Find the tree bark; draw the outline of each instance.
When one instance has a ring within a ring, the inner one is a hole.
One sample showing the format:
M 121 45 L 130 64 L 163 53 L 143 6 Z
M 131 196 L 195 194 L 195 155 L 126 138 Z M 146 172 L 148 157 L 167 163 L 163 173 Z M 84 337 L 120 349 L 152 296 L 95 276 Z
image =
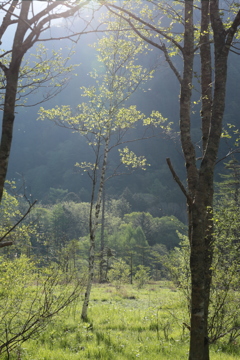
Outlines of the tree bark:
M 101 231 L 100 250 L 100 255 L 99 274 L 99 282 L 102 283 L 106 283 L 107 281 L 106 277 L 107 275 L 107 270 L 106 268 L 107 264 L 106 260 L 107 258 L 108 257 L 104 256 L 105 244 L 105 202 L 105 189 L 103 186 L 102 199 L 102 212 L 101 227 Z
M 199 179 L 197 183 L 192 215 L 192 228 L 191 251 L 190 265 L 191 269 L 192 283 L 191 324 L 191 334 L 189 360 L 209 360 L 208 321 L 208 310 L 210 297 L 211 275 L 211 268 L 213 252 L 213 204 L 214 182 L 214 172 L 222 129 L 222 122 L 225 104 L 225 97 L 227 73 L 227 63 L 229 51 L 229 47 L 226 43 L 226 33 L 224 30 L 219 13 L 218 2 L 214 0 L 208 2 L 203 0 L 202 3 L 202 32 L 201 59 L 202 66 L 201 73 L 202 95 L 202 108 L 203 158 L 200 165 L 199 172 Z M 210 66 L 211 60 L 207 30 L 208 24 L 208 17 L 209 9 L 213 32 L 214 44 L 214 58 L 215 78 L 213 98 L 211 94 L 210 87 L 212 83 Z
M 87 284 L 85 293 L 84 300 L 82 308 L 81 319 L 86 322 L 87 320 L 88 322 L 88 315 L 87 317 L 88 312 L 88 308 L 89 304 L 91 291 L 94 275 L 95 252 L 95 235 L 96 234 L 92 233 L 90 235 L 90 243 L 89 256 L 88 275 Z

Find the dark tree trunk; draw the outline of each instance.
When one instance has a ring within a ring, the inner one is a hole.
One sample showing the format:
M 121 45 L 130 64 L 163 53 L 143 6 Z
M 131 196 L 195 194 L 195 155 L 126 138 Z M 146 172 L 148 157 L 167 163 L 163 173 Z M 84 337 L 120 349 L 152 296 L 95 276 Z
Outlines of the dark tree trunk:
M 182 148 L 185 160 L 187 187 L 186 190 L 174 170 L 169 159 L 166 160 L 173 175 L 187 199 L 189 226 L 190 256 L 190 264 L 192 281 L 190 343 L 189 360 L 209 360 L 208 321 L 208 311 L 210 295 L 211 277 L 211 268 L 213 253 L 213 184 L 214 172 L 222 129 L 222 122 L 224 111 L 228 53 L 237 30 L 240 25 L 240 10 L 229 28 L 225 29 L 221 19 L 218 0 L 201 0 L 201 8 L 194 7 L 194 0 L 185 0 L 184 5 L 184 19 L 180 19 L 179 24 L 184 26 L 184 44 L 178 43 L 175 37 L 165 31 L 163 27 L 149 18 L 139 16 L 124 7 L 120 7 L 114 4 L 107 3 L 107 9 L 124 19 L 137 36 L 158 49 L 163 53 L 167 62 L 179 81 L 181 89 L 180 98 L 180 132 Z M 200 48 L 201 68 L 200 72 L 201 84 L 201 96 L 202 108 L 201 112 L 202 148 L 202 156 L 200 166 L 197 165 L 195 147 L 191 135 L 191 105 L 193 81 L 193 67 L 195 55 Z M 182 77 L 171 60 L 167 47 L 169 41 L 183 57 L 183 72 Z M 153 1 L 152 6 L 156 6 L 156 11 L 163 9 L 163 13 L 169 14 L 169 19 L 172 19 L 172 6 Z M 194 11 L 199 11 L 201 19 L 200 40 L 198 30 L 194 24 Z M 211 59 L 211 47 L 212 42 L 214 47 L 214 64 Z M 214 65 L 214 80 L 211 70 Z M 141 27 L 148 31 L 141 31 Z
M 4 73 L 6 80 L 6 89 L 5 93 L 3 114 L 2 127 L 1 141 L 0 148 L 0 203 L 2 198 L 4 185 L 7 173 L 9 157 L 12 143 L 13 129 L 15 114 L 16 97 L 18 85 L 18 81 L 21 63 L 24 55 L 28 48 L 23 47 L 24 37 L 29 27 L 27 20 L 30 5 L 29 1 L 22 3 L 21 11 L 19 16 L 21 20 L 18 23 L 13 43 L 11 61 L 8 68 L 1 64 L 1 68 Z
M 66 18 L 75 14 L 85 3 L 70 6 L 70 8 L 53 12 L 54 9 L 58 7 L 61 9 L 61 5 L 59 6 L 58 2 L 53 2 L 47 3 L 45 9 L 35 13 L 35 14 L 29 10 L 33 5 L 31 1 L 20 1 L 12 0 L 3 2 L 1 6 L 5 15 L 0 24 L 0 45 L 2 44 L 1 40 L 8 28 L 15 24 L 16 28 L 13 40 L 12 49 L 1 54 L 0 62 L 0 66 L 2 82 L 5 92 L 3 102 L 3 109 L 2 126 L 0 148 L 0 204 L 2 199 L 5 180 L 7 175 L 8 165 L 12 143 L 14 122 L 15 118 L 15 111 L 21 63 L 24 55 L 39 39 L 40 34 L 47 28 L 49 28 L 53 19 Z M 2 247 L 11 245 L 13 242 L 1 242 L 0 246 Z M 5 61 L 5 57 L 10 56 L 10 61 Z M 74 35 L 73 32 L 70 37 Z
M 191 328 L 190 354 L 189 360 L 209 360 L 208 319 L 208 310 L 210 297 L 211 275 L 211 268 L 213 253 L 213 224 L 212 220 L 213 214 L 214 171 L 218 152 L 220 139 L 222 131 L 222 121 L 224 112 L 227 71 L 227 64 L 229 49 L 228 42 L 232 41 L 224 30 L 219 14 L 218 1 L 202 1 L 202 28 L 208 26 L 208 13 L 210 8 L 211 20 L 214 40 L 214 61 L 215 77 L 213 99 L 211 95 L 210 87 L 212 83 L 211 79 L 210 64 L 210 50 L 206 37 L 201 39 L 205 42 L 201 50 L 202 74 L 202 95 L 203 99 L 202 104 L 203 142 L 203 158 L 199 170 L 199 177 L 196 188 L 193 205 L 192 218 L 191 258 L 190 262 L 192 279 Z M 211 5 L 208 9 L 208 3 Z

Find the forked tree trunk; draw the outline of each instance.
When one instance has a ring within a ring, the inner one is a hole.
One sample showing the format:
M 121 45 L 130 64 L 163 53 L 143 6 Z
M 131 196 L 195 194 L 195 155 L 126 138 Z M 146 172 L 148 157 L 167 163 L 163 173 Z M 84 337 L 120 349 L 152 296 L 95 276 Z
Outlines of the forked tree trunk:
M 192 208 L 192 236 L 190 240 L 191 244 L 191 255 L 190 262 L 192 281 L 191 324 L 191 335 L 189 360 L 209 360 L 208 319 L 208 311 L 210 295 L 211 275 L 211 268 L 213 252 L 213 226 L 212 219 L 214 183 L 214 171 L 219 147 L 219 143 L 222 131 L 222 121 L 224 112 L 227 71 L 227 61 L 230 47 L 235 29 L 228 36 L 225 31 L 219 15 L 218 2 L 214 0 L 208 1 L 202 0 L 202 25 L 205 21 L 205 26 L 207 26 L 208 11 L 211 15 L 211 23 L 213 31 L 214 45 L 214 65 L 215 73 L 213 99 L 210 94 L 206 95 L 212 83 L 208 61 L 210 61 L 210 49 L 203 46 L 201 55 L 202 67 L 202 95 L 207 101 L 202 103 L 202 120 L 204 125 L 206 125 L 203 135 L 203 157 L 199 168 Z M 211 111 L 209 106 L 211 100 Z
M 181 85 L 180 110 L 180 126 L 182 147 L 185 156 L 188 186 L 189 235 L 190 247 L 191 291 L 191 326 L 189 360 L 209 360 L 208 321 L 208 311 L 210 295 L 211 277 L 211 268 L 213 252 L 213 225 L 212 221 L 214 172 L 222 129 L 222 122 L 224 111 L 227 68 L 227 61 L 229 50 L 230 38 L 226 36 L 219 14 L 218 1 L 202 0 L 200 50 L 201 48 L 201 59 L 202 117 L 202 160 L 198 169 L 196 162 L 195 150 L 191 138 L 190 128 L 191 122 L 191 95 L 194 48 L 193 5 L 193 1 L 188 0 L 185 4 L 184 64 L 183 78 Z M 212 92 L 211 56 L 209 38 L 209 13 L 211 13 L 211 22 L 214 39 L 214 63 L 215 73 L 213 97 Z

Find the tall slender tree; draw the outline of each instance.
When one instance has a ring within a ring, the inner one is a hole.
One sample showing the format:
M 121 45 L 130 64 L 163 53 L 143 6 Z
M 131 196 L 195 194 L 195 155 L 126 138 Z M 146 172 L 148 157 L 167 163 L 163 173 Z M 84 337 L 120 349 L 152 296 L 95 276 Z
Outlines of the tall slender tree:
M 187 0 L 177 3 L 173 1 L 162 2 L 152 0 L 140 1 L 123 1 L 120 6 L 114 3 L 102 1 L 110 12 L 124 20 L 128 30 L 133 32 L 144 41 L 161 51 L 166 61 L 179 81 L 180 89 L 180 136 L 185 162 L 187 185 L 187 189 L 177 175 L 169 158 L 167 161 L 172 174 L 186 197 L 188 207 L 190 252 L 191 282 L 191 315 L 189 360 L 209 360 L 208 324 L 208 313 L 211 278 L 211 267 L 213 252 L 213 227 L 212 218 L 213 196 L 213 179 L 221 135 L 225 101 L 228 56 L 231 50 L 235 51 L 233 43 L 240 24 L 240 16 L 239 3 L 227 3 L 221 2 L 221 8 L 218 0 L 203 0 L 199 1 Z M 201 153 L 199 157 L 191 134 L 192 118 L 192 100 L 194 81 L 194 66 L 197 66 L 196 57 L 200 58 L 200 65 L 198 71 L 201 87 L 201 103 L 202 107 L 200 112 L 202 137 L 201 142 Z M 176 65 L 174 56 L 180 55 L 182 62 L 181 71 Z
M 83 320 L 87 320 L 87 313 L 94 273 L 95 251 L 95 239 L 102 203 L 102 197 L 104 186 L 109 177 L 118 175 L 122 172 L 120 168 L 121 164 L 134 168 L 146 166 L 146 158 L 137 155 L 128 149 L 127 143 L 154 136 L 153 127 L 168 129 L 167 120 L 158 112 L 154 110 L 148 118 L 133 106 L 127 107 L 125 103 L 141 84 L 152 76 L 152 71 L 149 71 L 135 61 L 138 55 L 145 52 L 145 46 L 140 42 L 133 42 L 125 39 L 121 31 L 121 21 L 110 25 L 109 29 L 112 33 L 107 37 L 100 39 L 97 46 L 98 50 L 98 57 L 101 67 L 99 73 L 95 70 L 91 76 L 96 79 L 96 86 L 82 88 L 84 97 L 89 99 L 88 103 L 84 102 L 78 105 L 77 114 L 67 105 L 58 106 L 53 109 L 47 110 L 40 108 L 40 119 L 48 118 L 60 126 L 66 127 L 79 132 L 86 137 L 88 143 L 91 147 L 94 155 L 92 163 L 81 162 L 77 165 L 88 173 L 92 183 L 89 220 L 89 236 L 90 240 L 89 263 L 88 282 L 81 316 Z M 118 147 L 120 158 L 120 162 L 112 172 L 108 171 L 109 154 Z M 138 137 L 128 133 L 140 123 L 144 126 L 144 133 Z

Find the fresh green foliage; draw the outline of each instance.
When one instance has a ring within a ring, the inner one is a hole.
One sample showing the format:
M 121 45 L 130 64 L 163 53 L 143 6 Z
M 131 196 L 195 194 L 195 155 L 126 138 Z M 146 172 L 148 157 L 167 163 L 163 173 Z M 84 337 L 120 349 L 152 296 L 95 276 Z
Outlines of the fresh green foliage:
M 31 338 L 38 336 L 48 324 L 52 317 L 59 313 L 63 309 L 79 297 L 83 286 L 77 275 L 73 272 L 67 276 L 63 273 L 55 266 L 55 268 L 38 268 L 34 262 L 24 256 L 11 260 L 0 257 L 0 354 L 9 353 L 20 344 Z
M 114 147 L 119 147 L 124 144 L 134 140 L 130 139 L 125 139 L 126 133 L 130 129 L 134 128 L 140 123 L 147 127 L 163 129 L 165 131 L 170 131 L 170 126 L 166 119 L 157 111 L 153 111 L 149 117 L 140 112 L 133 105 L 126 107 L 125 103 L 135 91 L 141 83 L 145 82 L 152 77 L 153 72 L 146 69 L 137 62 L 137 56 L 145 51 L 143 45 L 138 40 L 134 43 L 125 38 L 120 30 L 122 24 L 118 24 L 119 28 L 117 33 L 101 39 L 94 45 L 98 53 L 99 66 L 102 72 L 97 69 L 92 72 L 91 77 L 96 81 L 96 86 L 86 87 L 81 87 L 82 91 L 82 96 L 88 98 L 88 102 L 84 102 L 80 103 L 75 111 L 68 105 L 57 106 L 53 109 L 47 110 L 40 108 L 39 115 L 40 119 L 49 119 L 60 125 L 81 133 L 86 137 L 88 143 L 93 149 L 97 157 L 93 163 L 84 161 L 76 165 L 91 174 L 98 169 L 102 170 L 102 163 L 99 163 L 101 154 L 107 154 Z M 128 167 L 136 168 L 137 167 L 145 168 L 146 164 L 146 160 L 143 156 L 138 156 L 125 145 L 124 148 L 119 148 L 121 162 Z
M 186 226 L 182 223 L 174 216 L 164 216 L 160 218 L 156 217 L 155 219 L 150 213 L 140 212 L 134 212 L 125 215 L 124 218 L 125 222 L 131 224 L 135 227 L 140 226 L 144 233 L 149 244 L 152 245 L 159 243 L 164 244 L 169 249 L 175 247 L 179 243 L 179 239 L 176 232 L 178 231 L 182 233 L 182 234 L 186 234 Z
M 29 254 L 31 236 L 36 235 L 36 229 L 32 222 L 26 224 L 26 222 L 20 222 L 18 226 L 14 227 L 23 217 L 25 211 L 29 204 L 24 200 L 22 196 L 18 196 L 14 193 L 16 190 L 16 186 L 14 182 L 8 182 L 7 180 L 6 184 L 9 190 L 4 189 L 3 196 L 0 206 L 0 238 L 6 241 L 12 241 L 13 243 L 10 251 L 7 247 L 3 251 L 3 253 L 20 254 Z
M 220 338 L 225 337 L 230 344 L 240 337 L 240 296 L 238 291 L 240 287 L 239 278 L 239 272 L 240 268 L 239 261 L 239 186 L 239 168 L 238 164 L 232 162 L 227 165 L 231 170 L 231 174 L 224 176 L 225 180 L 219 186 L 219 191 L 216 197 L 215 211 L 213 217 L 215 230 L 214 233 L 214 248 L 212 268 L 212 278 L 210 299 L 208 329 L 209 337 L 210 342 L 214 343 Z M 189 264 L 190 254 L 190 248 L 188 238 L 179 234 L 181 241 L 179 247 L 170 252 L 169 259 L 165 258 L 166 264 L 170 272 L 172 279 L 185 296 L 186 300 L 186 304 L 190 307 L 190 268 Z
M 139 265 L 134 277 L 134 283 L 136 283 L 138 288 L 139 289 L 144 287 L 150 280 L 150 268 L 143 266 L 144 265 Z
M 63 49 L 49 51 L 43 43 L 36 46 L 34 53 L 31 54 L 25 57 L 22 64 L 19 75 L 18 88 L 17 106 L 26 106 L 26 105 L 30 97 L 35 95 L 35 100 L 31 99 L 33 103 L 42 103 L 56 96 L 68 83 L 69 79 L 77 65 L 68 65 L 69 60 L 73 54 L 73 50 L 69 50 L 69 56 L 63 56 L 62 51 Z M 4 50 L 0 50 L 4 55 L 1 62 L 8 68 L 11 57 L 4 54 L 8 53 Z M 5 93 L 5 83 L 1 82 L 0 98 L 3 101 Z M 36 100 L 36 95 L 40 90 L 43 97 Z
M 239 191 L 240 187 L 239 166 L 237 161 L 231 160 L 226 166 L 228 170 L 228 175 L 223 176 L 224 180 L 218 186 L 218 191 L 216 197 L 215 212 L 213 216 L 215 227 L 215 247 L 212 270 L 214 275 L 213 277 L 211 293 L 212 305 L 210 308 L 210 314 L 209 329 L 211 338 L 215 341 L 220 337 L 226 336 L 230 344 L 240 337 L 240 296 L 238 291 L 240 287 L 239 274 L 240 269 L 239 254 L 240 244 L 239 235 L 240 225 L 239 221 L 240 215 L 239 199 L 240 199 Z
M 140 247 L 148 247 L 148 242 L 147 244 L 146 238 L 141 227 L 139 226 L 135 228 L 130 224 L 125 224 L 127 223 L 120 225 L 120 231 L 113 233 L 113 235 L 109 237 L 109 243 L 111 247 L 122 253 L 122 252 L 127 251 L 134 251 L 137 253 L 141 253 Z
M 119 152 L 122 164 L 123 164 L 128 167 L 137 168 L 141 168 L 144 170 L 146 170 L 146 165 L 150 165 L 148 164 L 146 164 L 146 160 L 143 156 L 137 157 L 135 153 L 134 155 L 134 152 L 129 150 L 126 146 L 122 149 L 123 150 L 119 149 Z
M 130 274 L 130 270 L 129 267 L 125 261 L 121 259 L 118 259 L 118 260 L 114 262 L 111 269 L 108 274 L 109 281 L 115 285 L 117 289 L 120 289 L 123 284 L 129 283 Z
M 86 256 L 87 251 L 83 245 L 84 239 L 78 240 L 78 239 L 88 235 L 89 231 L 88 224 L 90 203 L 78 203 L 72 202 L 63 202 L 50 206 L 51 205 L 45 207 L 37 205 L 31 214 L 30 221 L 34 223 L 35 227 L 35 233 L 31 235 L 31 239 L 32 253 L 42 258 L 43 261 L 48 263 L 52 261 L 59 263 L 64 256 L 68 253 L 69 261 L 72 262 L 72 266 L 80 266 L 80 263 Z M 72 248 L 71 256 L 69 252 Z
M 165 267 L 165 258 L 167 257 L 168 249 L 173 249 L 174 244 L 179 244 L 179 238 L 176 231 L 180 230 L 186 234 L 185 226 L 174 217 L 169 217 L 155 218 L 148 213 L 140 212 L 130 212 L 130 207 L 128 202 L 124 199 L 110 199 L 106 202 L 105 217 L 105 227 L 104 236 L 106 245 L 114 251 L 116 258 L 122 258 L 130 266 L 132 278 L 136 271 L 137 266 L 142 265 L 147 266 L 151 268 L 151 274 L 155 279 L 166 278 L 167 274 Z M 29 219 L 30 223 L 34 223 L 35 229 L 31 234 L 29 248 L 30 252 L 38 256 L 44 264 L 51 262 L 55 262 L 62 265 L 62 269 L 73 268 L 83 269 L 87 263 L 89 246 L 88 242 L 89 232 L 89 215 L 90 203 L 77 203 L 70 201 L 68 202 L 59 202 L 55 205 L 43 207 L 37 204 Z M 95 243 L 96 246 L 97 258 L 100 252 L 100 228 L 96 233 Z M 111 266 L 111 260 L 108 266 Z
M 183 236 L 179 234 L 180 240 L 179 247 L 177 247 L 169 253 L 168 257 L 165 257 L 165 265 L 168 270 L 170 274 L 170 278 L 181 291 L 186 299 L 186 305 L 189 309 L 190 305 L 191 293 L 191 286 L 190 281 L 191 283 L 190 262 L 189 264 L 190 256 L 190 251 L 189 240 L 187 236 Z

